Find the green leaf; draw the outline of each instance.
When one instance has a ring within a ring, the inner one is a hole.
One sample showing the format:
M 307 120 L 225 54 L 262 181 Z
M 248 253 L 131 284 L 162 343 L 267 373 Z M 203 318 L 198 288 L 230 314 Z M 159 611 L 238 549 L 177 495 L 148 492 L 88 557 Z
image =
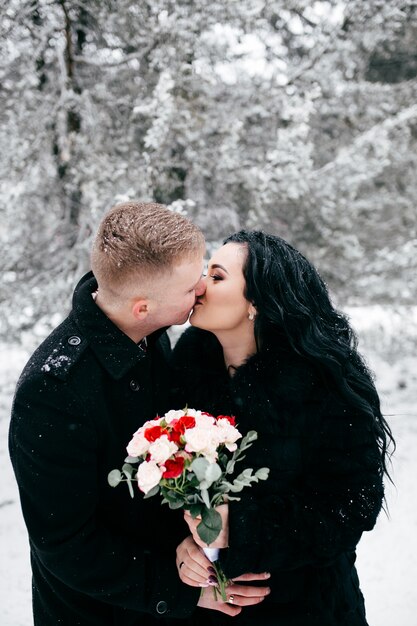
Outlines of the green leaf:
M 173 501 L 169 501 L 169 508 L 174 510 L 177 509 L 183 508 L 184 504 L 184 502 L 181 498 L 181 500 Z
M 116 487 L 123 479 L 122 480 L 122 475 L 120 471 L 116 469 L 113 469 L 108 475 L 108 482 L 111 487 Z
M 197 527 L 197 531 L 200 537 L 203 541 L 209 545 L 214 542 L 220 533 L 222 528 L 222 519 L 219 513 L 215 509 L 211 508 L 204 508 L 202 514 L 202 520 Z
M 241 441 L 239 448 L 242 450 L 246 449 L 251 446 L 253 442 L 257 440 L 258 436 L 256 431 L 252 430 L 245 435 Z
M 197 516 L 202 515 L 202 510 L 205 508 L 204 505 L 199 503 L 200 504 L 193 504 L 189 509 L 191 515 L 194 520 Z
M 226 473 L 228 474 L 232 474 L 234 470 L 235 464 L 235 459 L 230 459 L 226 466 Z
M 131 498 L 134 498 L 134 493 L 132 484 L 131 480 L 128 480 L 127 483 L 129 491 Z
M 156 485 L 146 494 L 142 497 L 145 499 L 149 498 L 157 494 L 158 494 L 160 487 L 159 489 L 159 485 Z
M 199 482 L 204 481 L 207 468 L 208 468 L 209 464 L 208 460 L 202 457 L 198 457 L 191 463 L 190 468 L 194 473 L 199 481 Z
M 140 459 L 137 457 L 127 456 L 124 460 L 125 463 L 138 463 Z
M 122 467 L 122 472 L 125 474 L 127 478 L 131 478 L 133 477 L 133 473 L 136 472 L 136 468 L 133 468 L 133 466 L 127 463 L 125 463 Z
M 182 503 L 183 501 L 183 497 L 174 491 L 164 488 L 164 496 L 167 500 L 169 502 L 177 502 L 179 499 Z
M 217 463 L 210 463 L 206 470 L 205 475 L 205 479 L 208 484 L 207 487 L 208 488 L 222 476 L 222 471 L 220 467 Z
M 268 478 L 269 474 L 269 468 L 263 467 L 256 471 L 255 476 L 260 480 L 265 480 Z
M 211 505 L 210 500 L 209 494 L 207 489 L 201 489 L 201 496 L 204 503 L 208 509 L 209 509 Z

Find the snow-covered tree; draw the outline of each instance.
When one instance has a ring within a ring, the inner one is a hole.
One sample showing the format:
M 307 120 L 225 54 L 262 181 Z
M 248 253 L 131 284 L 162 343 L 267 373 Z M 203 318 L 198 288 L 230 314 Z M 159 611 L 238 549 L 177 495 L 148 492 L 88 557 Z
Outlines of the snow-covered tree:
M 309 2 L 302 0 L 163 1 L 159 0 L 9 0 L 0 6 L 0 243 L 2 247 L 1 333 L 16 331 L 53 312 L 65 313 L 76 277 L 87 268 L 91 234 L 104 211 L 121 198 L 136 198 L 186 206 L 190 216 L 202 225 L 209 239 L 216 240 L 238 227 L 264 228 L 288 238 L 317 263 L 324 276 L 344 298 L 412 301 L 416 286 L 416 172 L 417 10 L 411 0 L 334 0 Z

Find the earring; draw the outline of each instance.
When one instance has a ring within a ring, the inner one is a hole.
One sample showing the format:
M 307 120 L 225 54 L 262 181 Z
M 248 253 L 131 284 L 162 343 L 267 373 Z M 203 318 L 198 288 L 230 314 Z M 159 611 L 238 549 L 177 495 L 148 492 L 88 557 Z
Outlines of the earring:
M 255 317 L 255 314 L 251 312 L 252 313 L 249 313 L 248 317 L 250 321 L 253 321 Z

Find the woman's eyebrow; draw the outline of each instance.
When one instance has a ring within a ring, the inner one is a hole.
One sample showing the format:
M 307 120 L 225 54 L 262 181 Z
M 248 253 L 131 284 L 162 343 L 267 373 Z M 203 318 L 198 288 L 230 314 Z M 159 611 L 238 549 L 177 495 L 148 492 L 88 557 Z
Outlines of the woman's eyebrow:
M 229 274 L 229 273 L 224 266 L 223 266 L 219 264 L 214 264 L 210 266 L 212 270 L 217 268 L 221 269 L 228 274 Z

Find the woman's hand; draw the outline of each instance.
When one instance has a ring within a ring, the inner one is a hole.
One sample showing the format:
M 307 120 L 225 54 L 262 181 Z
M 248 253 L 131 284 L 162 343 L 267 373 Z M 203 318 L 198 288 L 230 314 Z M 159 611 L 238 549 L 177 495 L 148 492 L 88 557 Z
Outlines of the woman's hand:
M 221 515 L 222 521 L 222 529 L 216 540 L 209 546 L 202 541 L 197 532 L 197 527 L 201 520 L 201 516 L 197 516 L 194 520 L 188 511 L 184 511 L 184 518 L 188 525 L 191 533 L 196 544 L 202 547 L 219 548 L 224 548 L 228 546 L 229 531 L 228 522 L 228 504 L 221 504 L 215 510 Z
M 215 597 L 213 589 L 204 589 L 198 603 L 198 607 L 216 610 L 234 616 L 241 612 L 242 607 L 258 604 L 271 592 L 269 587 L 258 587 L 247 585 L 239 585 L 238 582 L 265 581 L 271 576 L 268 572 L 259 574 L 247 573 L 235 578 L 227 587 L 227 594 L 228 602 L 223 602 L 218 593 Z M 201 549 L 194 541 L 190 535 L 177 547 L 177 555 L 176 562 L 180 579 L 186 584 L 197 587 L 207 587 L 216 585 L 215 570 Z
M 176 561 L 179 576 L 182 581 L 191 586 L 196 586 L 205 587 L 210 585 L 209 576 L 213 575 L 214 569 L 211 565 L 211 563 L 199 546 L 194 542 L 193 537 L 189 536 L 178 545 L 176 552 L 177 556 Z
M 216 597 L 212 589 L 203 589 L 197 606 L 208 609 L 217 610 L 231 616 L 239 615 L 243 607 L 254 605 L 261 603 L 270 592 L 270 588 L 235 584 L 239 581 L 264 580 L 270 577 L 270 574 L 264 573 L 262 574 L 246 574 L 235 579 L 231 583 L 227 588 L 227 602 L 224 602 L 218 593 Z

